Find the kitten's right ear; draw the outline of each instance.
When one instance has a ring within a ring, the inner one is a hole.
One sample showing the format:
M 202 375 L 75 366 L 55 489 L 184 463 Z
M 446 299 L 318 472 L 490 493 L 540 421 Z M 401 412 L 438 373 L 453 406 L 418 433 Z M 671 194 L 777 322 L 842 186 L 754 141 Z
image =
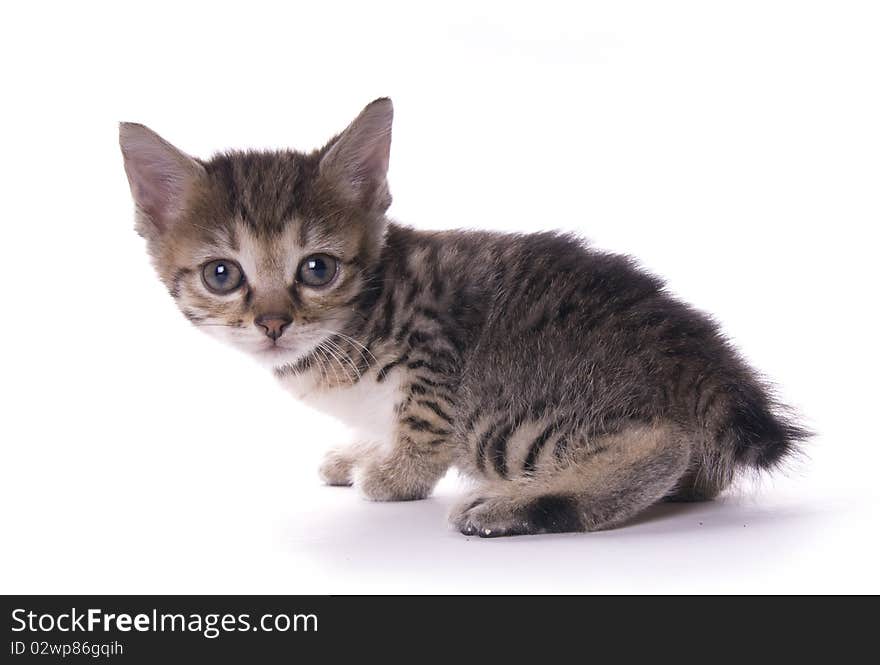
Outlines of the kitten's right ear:
M 142 124 L 122 122 L 120 126 L 120 145 L 124 159 L 124 165 L 137 211 L 139 231 L 146 234 L 166 232 L 183 211 L 194 188 L 205 173 L 204 168 L 199 162 L 182 152 Z

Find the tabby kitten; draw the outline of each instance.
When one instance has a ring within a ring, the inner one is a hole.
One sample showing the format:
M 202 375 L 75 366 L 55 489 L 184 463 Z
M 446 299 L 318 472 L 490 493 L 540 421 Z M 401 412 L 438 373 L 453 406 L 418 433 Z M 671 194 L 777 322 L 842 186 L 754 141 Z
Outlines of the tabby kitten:
M 293 395 L 340 418 L 359 433 L 357 444 L 329 452 L 319 473 L 331 485 L 355 485 L 368 498 L 380 501 L 424 499 L 451 465 L 476 480 L 476 490 L 452 511 L 451 522 L 463 533 L 491 536 L 605 529 L 622 523 L 658 500 L 707 500 L 721 492 L 741 469 L 773 469 L 807 433 L 785 417 L 756 373 L 738 356 L 710 319 L 672 297 L 659 279 L 640 270 L 631 259 L 591 249 L 575 238 L 554 233 L 422 232 L 390 222 L 384 215 L 391 201 L 387 181 L 393 109 L 389 98 L 369 104 L 346 130 L 315 152 L 230 152 L 205 161 L 188 156 L 142 125 L 122 123 L 119 138 L 136 210 L 136 221 L 159 275 L 187 320 L 264 361 Z

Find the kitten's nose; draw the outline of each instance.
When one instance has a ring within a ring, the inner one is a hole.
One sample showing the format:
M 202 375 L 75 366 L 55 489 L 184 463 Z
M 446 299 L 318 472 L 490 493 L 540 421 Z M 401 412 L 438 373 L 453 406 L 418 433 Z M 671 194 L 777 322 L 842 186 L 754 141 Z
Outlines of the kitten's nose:
M 277 340 L 282 335 L 284 330 L 292 321 L 291 317 L 281 314 L 265 314 L 255 318 L 255 324 L 262 329 L 267 336 L 273 340 Z

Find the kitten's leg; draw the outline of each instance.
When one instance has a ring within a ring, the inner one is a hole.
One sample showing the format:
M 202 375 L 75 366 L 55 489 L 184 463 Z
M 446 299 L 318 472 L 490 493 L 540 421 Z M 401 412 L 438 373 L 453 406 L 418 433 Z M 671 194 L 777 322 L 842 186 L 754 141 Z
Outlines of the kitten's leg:
M 452 512 L 452 524 L 466 535 L 476 534 L 485 537 L 555 532 L 600 530 L 620 524 L 668 494 L 687 470 L 691 445 L 690 439 L 673 425 L 633 425 L 618 433 L 597 438 L 559 459 L 557 447 L 551 445 L 541 448 L 541 458 L 519 469 L 507 468 L 508 481 L 487 471 L 488 480 Z
M 695 472 L 690 472 L 677 484 L 679 485 L 662 499 L 667 502 L 699 502 L 712 500 L 724 489 L 724 485 L 698 478 Z
M 449 467 L 452 460 L 452 446 L 448 441 L 435 435 L 426 436 L 415 433 L 399 432 L 390 451 L 365 458 L 356 464 L 353 473 L 355 486 L 371 501 L 399 501 L 423 499 L 429 495 L 433 488 Z
M 356 461 L 353 472 L 354 484 L 366 498 L 377 501 L 396 501 L 422 499 L 427 497 L 452 463 L 453 455 L 452 406 L 448 400 L 419 393 L 403 401 L 398 412 L 393 441 L 387 446 L 383 446 Z
M 674 489 L 664 497 L 664 501 L 671 502 L 698 502 L 712 500 L 732 482 L 734 473 L 734 461 L 713 447 L 703 447 L 700 453 L 692 462 L 691 467 L 679 481 Z
M 320 477 L 329 485 L 355 485 L 367 499 L 378 501 L 400 501 L 426 498 L 452 463 L 454 447 L 452 426 L 454 407 L 448 391 L 437 387 L 433 394 L 423 390 L 409 394 L 397 407 L 391 442 L 362 443 L 329 451 L 319 470 Z

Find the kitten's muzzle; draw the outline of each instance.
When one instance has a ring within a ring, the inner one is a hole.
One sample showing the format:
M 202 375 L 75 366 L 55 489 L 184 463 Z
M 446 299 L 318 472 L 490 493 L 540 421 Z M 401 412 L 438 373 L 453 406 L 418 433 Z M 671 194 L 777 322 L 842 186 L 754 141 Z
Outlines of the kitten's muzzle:
M 274 341 L 281 337 L 285 329 L 293 322 L 289 316 L 281 314 L 265 314 L 255 318 L 255 325 L 262 329 L 267 336 Z

